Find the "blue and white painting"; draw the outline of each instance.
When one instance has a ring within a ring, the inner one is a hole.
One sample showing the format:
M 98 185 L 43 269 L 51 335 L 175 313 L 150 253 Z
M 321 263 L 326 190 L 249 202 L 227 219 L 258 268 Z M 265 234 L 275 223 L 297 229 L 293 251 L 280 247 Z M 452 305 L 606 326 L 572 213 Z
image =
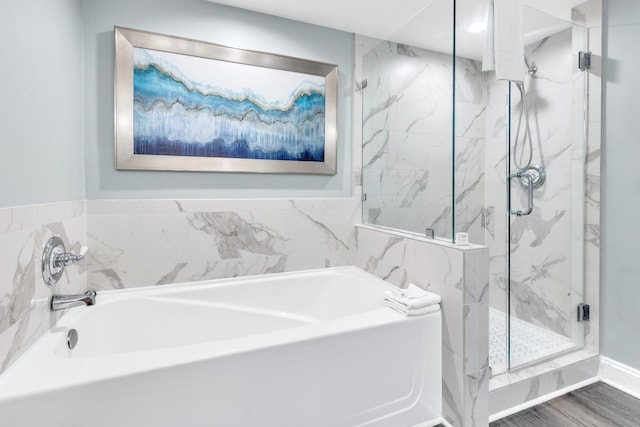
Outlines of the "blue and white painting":
M 134 104 L 133 108 L 134 128 L 134 154 L 233 158 L 324 162 L 325 153 L 325 77 L 316 76 L 135 47 L 134 52 Z

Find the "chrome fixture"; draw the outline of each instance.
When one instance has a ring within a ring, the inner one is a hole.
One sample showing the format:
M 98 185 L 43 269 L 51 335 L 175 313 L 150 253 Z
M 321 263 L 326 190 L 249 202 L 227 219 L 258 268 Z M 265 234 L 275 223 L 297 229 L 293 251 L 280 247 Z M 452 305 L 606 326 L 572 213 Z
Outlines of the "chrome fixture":
M 47 285 L 52 286 L 58 282 L 64 271 L 64 269 L 72 264 L 77 263 L 85 259 L 86 247 L 83 247 L 80 254 L 75 254 L 71 252 L 65 252 L 65 245 L 61 238 L 57 236 L 52 236 L 47 242 L 44 248 L 42 258 L 42 273 L 44 281 Z
M 579 303 L 577 309 L 577 318 L 578 322 L 589 322 L 590 320 L 590 308 L 589 304 L 581 303 Z
M 508 212 L 510 215 L 523 216 L 530 215 L 533 210 L 533 190 L 541 187 L 546 182 L 546 174 L 544 166 L 532 164 L 533 158 L 533 142 L 530 123 L 530 112 L 527 100 L 525 86 L 525 82 L 517 82 L 516 86 L 519 92 L 521 102 L 512 155 L 513 164 L 517 168 L 517 172 L 509 175 L 507 184 L 508 202 Z M 527 189 L 527 199 L 528 205 L 526 210 L 513 210 L 511 207 L 511 180 L 517 178 L 522 186 Z M 534 77 L 538 71 L 538 67 L 525 56 L 524 61 L 527 68 L 527 72 L 529 76 Z M 524 129 L 521 136 L 523 122 L 524 120 Z M 527 153 L 525 161 L 525 152 Z
M 524 61 L 526 65 L 527 69 L 527 73 L 531 76 L 533 76 L 537 73 L 538 69 L 538 67 L 532 61 L 531 64 L 526 56 L 524 56 Z
M 78 333 L 76 329 L 70 329 L 67 335 L 67 344 L 69 349 L 74 349 L 77 344 L 78 340 Z
M 585 71 L 591 68 L 591 62 L 592 54 L 591 52 L 579 51 L 578 56 L 578 67 L 581 71 Z
M 540 165 L 532 165 L 534 164 L 528 166 L 520 171 L 527 175 L 531 178 L 533 189 L 537 189 L 541 187 L 545 183 L 546 179 L 546 172 L 544 167 Z M 525 177 L 520 177 L 520 183 L 524 188 L 528 188 L 528 183 Z
M 519 171 L 510 175 L 509 174 L 508 184 L 509 188 L 513 178 L 517 178 L 520 180 L 524 179 L 527 183 L 528 205 L 526 211 L 519 210 L 515 211 L 511 209 L 511 191 L 508 191 L 508 212 L 510 215 L 521 216 L 526 216 L 532 213 L 533 209 L 533 181 L 531 175 L 530 175 L 524 171 Z
M 517 82 L 516 85 L 520 94 L 521 103 L 519 115 L 516 132 L 514 140 L 514 146 L 512 156 L 514 164 L 518 170 L 523 170 L 530 166 L 533 159 L 533 144 L 530 125 L 529 114 L 529 110 L 527 102 L 524 82 Z M 520 154 L 520 158 L 518 158 L 518 147 L 521 142 L 522 144 L 522 149 Z M 523 163 L 524 152 L 528 150 L 527 161 Z M 520 139 L 520 135 L 523 119 L 524 117 L 524 131 Z
M 435 230 L 432 228 L 426 228 L 425 231 L 425 238 L 430 239 L 435 239 Z
M 81 306 L 90 306 L 95 305 L 96 301 L 96 291 L 90 290 L 83 294 L 71 295 L 53 295 L 51 303 L 51 309 L 55 311 Z

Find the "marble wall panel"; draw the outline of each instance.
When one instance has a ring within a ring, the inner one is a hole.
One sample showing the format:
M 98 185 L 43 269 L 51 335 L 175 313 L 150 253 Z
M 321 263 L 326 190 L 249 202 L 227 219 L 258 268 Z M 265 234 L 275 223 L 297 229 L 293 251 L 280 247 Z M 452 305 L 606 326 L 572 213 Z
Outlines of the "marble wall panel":
M 323 267 L 349 265 L 353 263 L 355 241 L 353 224 L 359 221 L 360 203 L 357 197 L 348 199 L 206 200 L 88 201 L 88 240 L 90 248 L 88 263 L 88 286 L 98 290 L 115 289 L 280 272 Z
M 41 266 L 42 250 L 47 240 L 54 235 L 60 236 L 65 243 L 67 250 L 78 252 L 86 243 L 85 202 L 68 202 L 52 204 L 0 209 L 0 256 L 5 267 L 0 274 L 0 373 L 4 371 L 57 321 L 64 311 L 50 312 L 50 297 L 55 293 L 80 293 L 86 291 L 86 267 L 84 263 L 68 267 L 56 287 L 48 287 L 42 279 Z

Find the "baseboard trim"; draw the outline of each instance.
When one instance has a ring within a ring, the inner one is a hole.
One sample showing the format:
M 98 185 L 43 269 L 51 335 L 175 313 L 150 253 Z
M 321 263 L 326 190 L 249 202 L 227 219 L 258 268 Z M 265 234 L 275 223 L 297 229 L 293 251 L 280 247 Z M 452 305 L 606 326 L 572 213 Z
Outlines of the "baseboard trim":
M 601 357 L 599 373 L 601 381 L 626 393 L 640 399 L 640 370 L 628 366 L 606 357 Z
M 498 413 L 490 415 L 489 422 L 493 422 L 500 419 L 530 408 L 566 394 L 576 390 L 598 382 L 600 379 L 598 376 L 576 383 L 564 388 L 544 395 L 528 401 Z

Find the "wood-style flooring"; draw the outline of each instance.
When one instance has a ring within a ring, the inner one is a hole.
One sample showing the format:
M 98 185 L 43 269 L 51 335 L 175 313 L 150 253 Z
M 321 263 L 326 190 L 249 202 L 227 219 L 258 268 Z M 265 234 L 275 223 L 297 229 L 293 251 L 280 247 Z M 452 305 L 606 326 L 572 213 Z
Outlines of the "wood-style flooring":
M 547 402 L 491 423 L 489 427 L 640 427 L 640 400 L 603 383 L 596 383 Z

